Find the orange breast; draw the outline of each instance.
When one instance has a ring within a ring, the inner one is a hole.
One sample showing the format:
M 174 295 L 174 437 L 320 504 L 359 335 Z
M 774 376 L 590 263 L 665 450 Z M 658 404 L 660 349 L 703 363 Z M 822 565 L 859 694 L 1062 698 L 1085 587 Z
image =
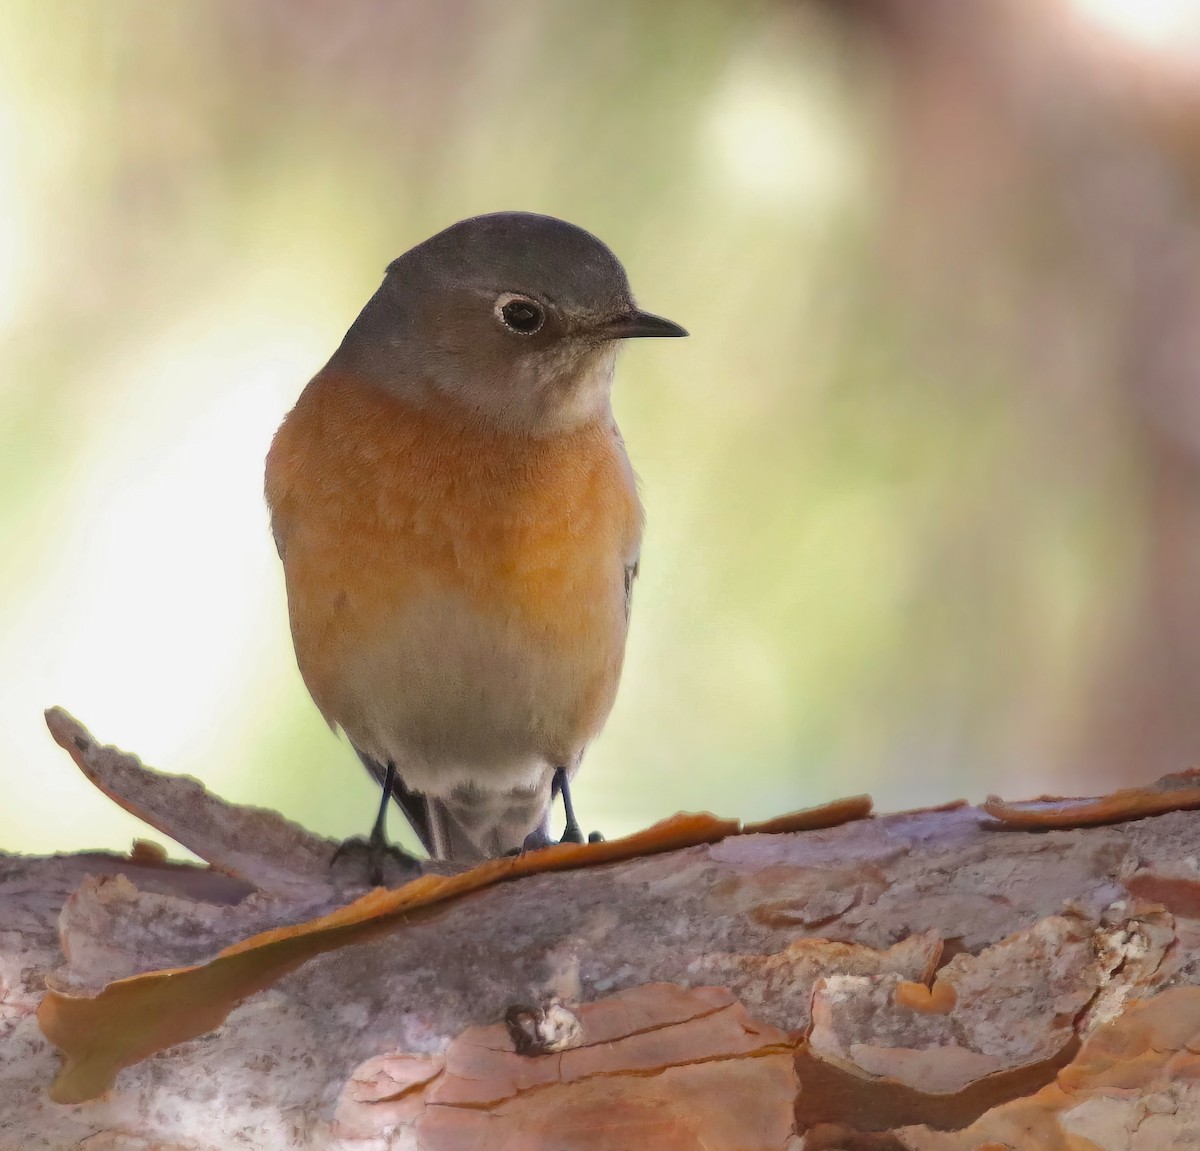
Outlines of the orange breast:
M 623 568 L 637 556 L 643 516 L 619 434 L 609 421 L 551 438 L 537 439 L 469 424 L 450 409 L 418 409 L 374 387 L 325 373 L 309 385 L 275 437 L 267 462 L 267 497 L 285 568 L 293 635 L 301 673 L 323 714 L 369 745 L 375 739 L 360 711 L 379 710 L 400 684 L 365 685 L 361 652 L 377 648 L 425 602 L 444 602 L 449 595 L 514 639 L 521 659 L 561 661 L 574 686 L 555 706 L 574 713 L 545 721 L 581 729 L 581 739 L 593 735 L 610 708 L 625 644 Z M 536 702 L 529 704 L 532 725 L 542 724 Z M 357 699 L 376 690 L 380 700 Z

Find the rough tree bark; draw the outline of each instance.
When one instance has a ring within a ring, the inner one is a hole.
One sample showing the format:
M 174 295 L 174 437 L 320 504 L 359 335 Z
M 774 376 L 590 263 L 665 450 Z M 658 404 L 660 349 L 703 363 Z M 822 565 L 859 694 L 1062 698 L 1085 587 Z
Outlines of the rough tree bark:
M 326 863 L 331 846 L 269 812 L 229 807 L 188 780 L 154 773 L 94 741 L 63 712 L 49 713 L 52 732 L 99 787 L 212 862 L 211 869 L 170 863 L 145 845 L 126 858 L 96 854 L 37 858 L 0 856 L 0 1148 L 182 1148 L 628 1149 L 1063 1149 L 1200 1147 L 1200 813 L 1200 785 L 1195 772 L 1097 804 L 964 805 L 850 821 L 816 830 L 747 834 L 717 820 L 686 825 L 712 841 L 666 852 L 667 840 L 644 839 L 650 854 L 605 864 L 592 846 L 544 855 L 563 870 L 517 876 L 507 862 L 484 875 L 428 880 L 424 904 L 378 891 L 325 925 L 321 954 L 247 974 L 257 960 L 297 941 L 285 931 L 210 963 L 219 952 L 257 933 L 331 912 L 355 893 L 335 886 Z M 135 1046 L 170 1017 L 189 1039 L 124 1068 L 101 1097 L 67 1103 L 100 1090 L 83 1072 L 133 1035 Z M 214 989 L 232 969 L 266 989 L 244 998 Z M 854 801 L 783 826 L 827 823 L 866 811 Z M 55 1082 L 63 1061 L 38 1025 L 69 1050 L 74 1071 Z M 166 967 L 191 969 L 113 986 L 113 981 Z M 1022 825 L 1106 822 L 1047 831 Z

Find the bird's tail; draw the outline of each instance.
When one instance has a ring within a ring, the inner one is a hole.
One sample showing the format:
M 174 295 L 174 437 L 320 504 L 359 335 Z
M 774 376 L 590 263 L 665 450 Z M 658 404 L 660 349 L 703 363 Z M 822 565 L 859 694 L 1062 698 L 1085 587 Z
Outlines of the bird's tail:
M 456 792 L 447 798 L 427 796 L 409 789 L 397 773 L 392 786 L 392 797 L 403 813 L 431 858 L 474 863 L 522 849 L 529 835 L 541 831 L 543 840 L 547 838 L 552 798 L 549 785 L 542 791 L 493 792 L 478 790 Z M 360 751 L 358 756 L 378 785 L 382 786 L 386 772 L 385 766 Z
M 540 830 L 545 841 L 549 818 L 550 794 L 536 798 L 528 792 L 474 792 L 467 795 L 455 793 L 448 797 L 421 797 L 427 812 L 427 823 L 432 843 L 431 854 L 438 858 L 473 863 L 521 850 L 530 835 Z

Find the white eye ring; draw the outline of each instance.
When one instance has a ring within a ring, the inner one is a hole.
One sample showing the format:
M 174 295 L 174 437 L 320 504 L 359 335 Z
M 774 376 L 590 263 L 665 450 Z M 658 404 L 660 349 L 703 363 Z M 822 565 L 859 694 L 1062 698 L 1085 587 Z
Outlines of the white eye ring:
M 536 334 L 545 323 L 546 315 L 544 307 L 536 301 L 525 296 L 514 293 L 503 293 L 497 299 L 494 306 L 494 314 L 497 319 L 506 329 L 517 334 L 526 336 Z

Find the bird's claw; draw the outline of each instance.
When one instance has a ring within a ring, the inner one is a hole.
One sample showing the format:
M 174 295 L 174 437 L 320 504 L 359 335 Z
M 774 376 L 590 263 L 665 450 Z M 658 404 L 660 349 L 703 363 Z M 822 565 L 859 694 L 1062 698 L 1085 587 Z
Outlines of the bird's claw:
M 397 886 L 422 875 L 422 865 L 419 860 L 398 846 L 376 836 L 354 836 L 340 843 L 330 858 L 329 869 L 359 882 L 364 881 L 371 886 Z
M 585 837 L 578 824 L 569 825 L 564 830 L 563 835 L 557 840 L 550 837 L 543 829 L 539 828 L 527 835 L 521 847 L 508 851 L 508 855 L 516 856 L 562 844 L 579 844 L 604 842 L 604 837 L 599 831 L 593 831 Z

